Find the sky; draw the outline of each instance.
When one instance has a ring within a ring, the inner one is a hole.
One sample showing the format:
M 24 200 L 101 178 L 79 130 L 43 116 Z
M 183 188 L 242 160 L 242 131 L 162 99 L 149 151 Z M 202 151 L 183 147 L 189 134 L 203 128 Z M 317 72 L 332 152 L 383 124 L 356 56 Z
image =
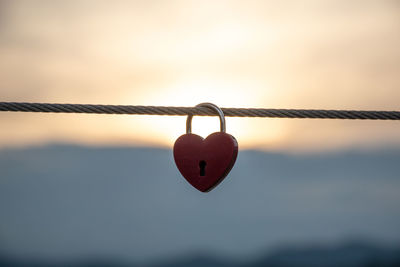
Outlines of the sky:
M 193 106 L 202 102 L 212 102 L 222 107 L 251 107 L 268 108 L 400 110 L 400 1 L 393 1 L 225 1 L 36 1 L 0 0 L 0 101 L 142 105 Z M 0 113 L 0 148 L 39 145 L 49 143 L 73 143 L 89 145 L 126 145 L 171 147 L 176 139 L 185 132 L 185 117 L 70 114 Z M 334 120 L 227 118 L 227 132 L 235 136 L 241 148 L 298 152 L 327 151 L 349 149 L 364 149 L 400 146 L 400 123 L 393 121 L 344 121 Z M 194 117 L 193 132 L 205 136 L 219 129 L 218 119 Z

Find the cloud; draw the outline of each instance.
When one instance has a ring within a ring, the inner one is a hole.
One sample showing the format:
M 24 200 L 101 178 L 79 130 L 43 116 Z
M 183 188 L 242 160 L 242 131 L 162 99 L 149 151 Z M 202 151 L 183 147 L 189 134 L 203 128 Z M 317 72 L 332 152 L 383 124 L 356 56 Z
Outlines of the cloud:
M 137 1 L 133 2 L 83 1 L 56 2 L 52 1 L 2 1 L 0 27 L 0 93 L 3 101 L 71 102 L 76 103 L 192 105 L 204 98 L 215 100 L 222 106 L 232 105 L 244 107 L 355 109 L 397 109 L 400 95 L 398 73 L 400 62 L 400 26 L 398 22 L 399 4 L 388 1 L 308 1 L 300 3 L 293 1 L 274 2 L 260 1 L 204 1 L 200 2 L 184 1 Z M 343 147 L 350 145 L 356 140 L 363 140 L 357 145 L 364 146 L 375 140 L 378 144 L 398 143 L 399 125 L 386 123 L 381 133 L 374 128 L 381 124 L 369 123 L 374 134 L 361 138 L 367 129 L 356 123 L 354 131 L 336 122 L 324 123 L 325 131 L 317 138 L 307 134 L 300 138 L 299 133 L 310 127 L 321 127 L 320 122 L 284 120 L 271 124 L 269 119 L 262 122 L 238 122 L 231 128 L 245 145 L 282 149 L 291 144 L 289 149 L 330 148 L 326 141 L 342 135 L 343 140 L 336 145 Z M 27 127 L 24 131 L 37 133 L 35 138 L 13 137 L 12 131 L 1 135 L 1 145 L 12 143 L 28 143 L 49 140 L 47 129 L 56 127 L 58 130 L 49 135 L 54 139 L 68 141 L 80 139 L 61 135 L 66 125 L 52 118 L 38 122 L 34 129 Z M 141 128 L 143 134 L 123 132 L 127 127 L 120 127 L 98 138 L 98 142 L 114 142 L 109 136 L 122 140 L 143 140 L 140 136 L 149 134 L 148 123 L 139 118 L 134 120 Z M 83 143 L 105 126 L 101 119 L 96 117 L 93 129 L 82 131 L 78 128 L 72 135 L 79 135 Z M 0 122 L 11 127 L 33 117 L 11 114 L 2 114 Z M 149 143 L 164 144 L 171 142 L 176 131 L 170 130 L 169 134 L 151 135 Z M 268 135 L 269 141 L 264 137 L 275 126 L 276 135 Z M 116 119 L 122 124 L 133 120 Z M 250 126 L 254 134 L 242 129 Z

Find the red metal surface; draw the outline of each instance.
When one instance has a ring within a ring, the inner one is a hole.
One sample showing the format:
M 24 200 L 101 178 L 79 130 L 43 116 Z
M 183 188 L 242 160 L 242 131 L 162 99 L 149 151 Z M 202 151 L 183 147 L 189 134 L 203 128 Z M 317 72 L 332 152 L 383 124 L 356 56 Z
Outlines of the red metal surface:
M 185 134 L 179 137 L 175 142 L 173 151 L 175 162 L 179 170 L 186 180 L 194 187 L 200 191 L 207 192 L 211 190 L 221 182 L 225 178 L 232 168 L 237 157 L 238 151 L 238 143 L 234 137 L 224 132 L 217 132 L 210 135 L 205 139 L 195 134 Z

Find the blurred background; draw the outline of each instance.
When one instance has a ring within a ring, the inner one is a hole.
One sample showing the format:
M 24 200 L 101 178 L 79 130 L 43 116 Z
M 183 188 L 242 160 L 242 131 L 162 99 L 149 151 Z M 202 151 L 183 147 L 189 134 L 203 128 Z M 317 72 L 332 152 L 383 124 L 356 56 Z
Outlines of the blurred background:
M 180 175 L 174 164 L 171 149 L 174 142 L 185 130 L 186 117 L 69 114 L 12 113 L 0 113 L 0 265 L 91 265 L 224 266 L 242 265 L 301 266 L 394 266 L 400 263 L 400 124 L 395 121 L 350 121 L 334 120 L 227 118 L 227 132 L 235 136 L 239 142 L 240 152 L 235 166 L 226 180 L 212 192 L 203 194 L 190 187 Z M 399 110 L 400 88 L 400 2 L 396 0 L 339 1 L 321 0 L 297 1 L 49 1 L 0 0 L 0 101 L 106 104 L 192 106 L 202 102 L 212 102 L 222 107 Z M 219 119 L 195 117 L 192 130 L 204 137 L 218 129 Z

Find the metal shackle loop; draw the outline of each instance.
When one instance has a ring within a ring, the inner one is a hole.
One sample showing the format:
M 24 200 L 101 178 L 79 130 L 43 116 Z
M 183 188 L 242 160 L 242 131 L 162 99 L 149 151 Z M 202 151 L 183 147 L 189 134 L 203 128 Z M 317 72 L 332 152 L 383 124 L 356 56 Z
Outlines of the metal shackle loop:
M 212 109 L 217 112 L 218 115 L 220 119 L 220 131 L 225 133 L 226 132 L 225 117 L 223 112 L 219 107 L 214 104 L 210 103 L 202 103 L 195 106 L 198 107 L 206 107 Z M 187 118 L 186 125 L 186 132 L 187 134 L 191 133 L 191 126 L 193 115 L 191 114 L 189 114 Z

